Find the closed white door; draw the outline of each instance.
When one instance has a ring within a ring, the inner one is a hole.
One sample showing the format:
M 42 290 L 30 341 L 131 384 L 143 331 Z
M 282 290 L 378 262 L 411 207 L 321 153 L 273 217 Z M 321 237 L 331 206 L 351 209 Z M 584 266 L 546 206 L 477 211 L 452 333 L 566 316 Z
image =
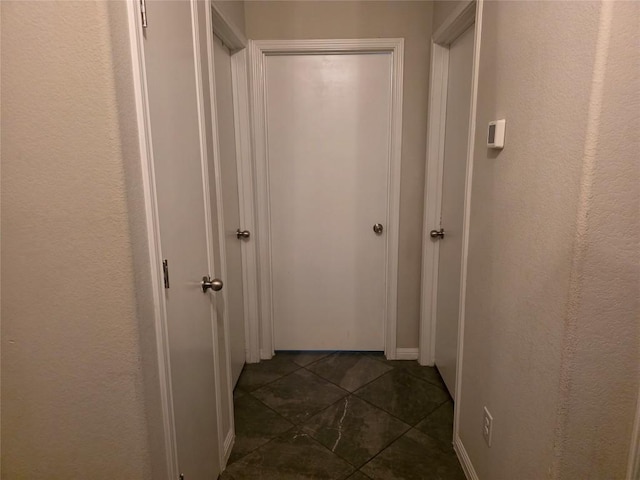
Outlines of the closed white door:
M 231 57 L 229 50 L 218 37 L 214 35 L 214 69 L 218 139 L 223 211 L 223 220 L 225 240 L 227 314 L 229 319 L 229 332 L 232 386 L 236 384 L 245 362 L 245 328 L 242 271 L 242 263 L 241 242 L 252 239 L 238 238 L 237 230 L 245 230 L 240 223 L 236 148 Z
M 464 199 L 471 96 L 474 37 L 474 27 L 472 26 L 450 45 L 449 67 L 447 93 L 441 223 L 441 227 L 444 231 L 444 237 L 440 239 L 437 296 L 435 363 L 451 395 L 455 399 L 455 387 L 458 335 L 458 327 L 464 205 Z
M 357 54 L 269 55 L 266 60 L 266 96 L 274 329 L 275 350 L 384 350 L 385 273 L 386 231 L 374 233 L 374 224 L 384 225 L 387 219 L 392 61 L 391 54 Z
M 180 1 L 147 2 L 148 19 L 153 22 L 145 32 L 144 48 L 155 176 L 162 255 L 168 262 L 168 286 L 165 290 L 174 420 L 179 471 L 187 479 L 217 478 L 220 472 L 219 435 L 216 408 L 218 400 L 215 379 L 220 374 L 214 361 L 213 315 L 212 302 L 216 293 L 202 291 L 202 277 L 211 273 L 208 255 L 207 224 L 204 207 L 203 160 L 201 152 L 190 2 Z

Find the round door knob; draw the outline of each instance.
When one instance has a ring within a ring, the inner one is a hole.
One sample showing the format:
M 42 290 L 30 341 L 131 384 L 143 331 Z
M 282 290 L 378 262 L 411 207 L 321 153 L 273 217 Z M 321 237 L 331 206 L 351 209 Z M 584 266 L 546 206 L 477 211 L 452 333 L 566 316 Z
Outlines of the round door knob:
M 201 286 L 202 284 L 202 289 L 205 293 L 208 289 L 212 289 L 214 291 L 220 291 L 223 287 L 223 282 L 219 279 L 212 279 L 208 276 L 203 276 Z
M 243 231 L 238 228 L 236 232 L 236 235 L 238 239 L 246 239 L 250 238 L 250 233 L 247 229 Z
M 431 230 L 430 233 L 430 237 L 433 239 L 440 239 L 444 238 L 445 233 L 444 229 L 441 228 L 438 232 L 438 230 Z
M 378 235 L 382 234 L 384 228 L 382 224 L 378 223 L 375 223 L 373 227 L 373 231 Z

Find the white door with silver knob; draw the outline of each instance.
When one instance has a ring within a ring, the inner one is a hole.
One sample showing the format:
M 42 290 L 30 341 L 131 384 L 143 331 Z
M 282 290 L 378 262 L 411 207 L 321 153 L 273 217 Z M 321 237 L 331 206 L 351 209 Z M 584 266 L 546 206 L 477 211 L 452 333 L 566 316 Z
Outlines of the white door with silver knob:
M 205 208 L 205 199 L 209 192 L 205 191 L 202 173 L 207 161 L 200 148 L 203 132 L 199 116 L 200 101 L 196 87 L 196 68 L 193 45 L 191 2 L 147 2 L 147 13 L 153 23 L 141 39 L 144 52 L 159 229 L 165 276 L 165 296 L 169 355 L 172 414 L 179 472 L 187 479 L 217 478 L 221 470 L 222 425 L 231 423 L 229 418 L 218 418 L 217 411 L 228 412 L 224 405 L 226 374 L 212 327 L 219 323 L 212 304 L 220 301 L 216 282 L 207 275 L 216 271 L 209 258 L 209 252 L 219 250 L 218 242 L 208 234 L 211 224 Z
M 228 315 L 228 328 L 232 381 L 232 385 L 236 384 L 246 360 L 244 303 L 242 275 L 243 269 L 241 243 L 251 241 L 249 231 L 241 227 L 240 221 L 235 129 L 232 79 L 231 54 L 229 50 L 218 37 L 214 35 L 213 48 L 216 117 L 219 151 L 220 185 L 223 209 L 224 250 L 226 305 L 226 312 L 221 313 Z M 215 165 L 209 169 L 212 176 L 215 171 Z M 210 182 L 215 182 L 213 175 Z
M 473 25 L 455 41 L 450 48 L 448 91 L 445 136 L 442 195 L 441 225 L 430 232 L 431 240 L 439 242 L 439 255 L 436 322 L 435 363 L 451 395 L 455 399 L 455 383 L 457 356 L 459 306 L 464 198 L 467 150 L 467 139 L 469 128 L 469 115 L 471 103 L 471 78 L 474 42 L 474 30 Z
M 387 222 L 392 59 L 390 54 L 355 54 L 266 55 L 267 142 L 268 146 L 274 341 L 276 350 L 384 350 L 385 273 L 387 232 L 383 224 Z

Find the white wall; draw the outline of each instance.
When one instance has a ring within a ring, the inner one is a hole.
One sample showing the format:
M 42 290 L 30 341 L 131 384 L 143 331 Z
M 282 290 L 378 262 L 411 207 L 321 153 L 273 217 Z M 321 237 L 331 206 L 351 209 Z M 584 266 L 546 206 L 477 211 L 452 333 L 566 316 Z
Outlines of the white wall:
M 462 441 L 481 479 L 624 479 L 638 388 L 638 344 L 639 240 L 640 63 L 639 36 L 640 3 L 614 1 L 611 21 L 600 2 L 488 2 L 484 6 L 473 180 L 459 432 Z M 506 117 L 506 148 L 500 153 L 486 149 L 485 136 L 488 121 Z M 494 416 L 493 446 L 487 449 L 481 434 L 482 408 L 486 405 Z
M 147 354 L 154 343 L 147 286 L 148 259 L 145 252 L 133 251 L 132 239 L 146 237 L 140 201 L 139 169 L 124 2 L 8 2 L 1 2 L 2 61 L 2 311 L 2 479 L 162 478 L 164 464 L 157 405 L 149 401 L 149 385 L 157 387 L 157 373 L 149 365 Z
M 417 347 L 419 330 L 422 229 L 424 190 L 425 156 L 432 6 L 431 2 L 417 1 L 395 1 L 391 2 L 373 1 L 246 1 L 245 11 L 247 36 L 253 40 L 269 39 L 357 38 L 405 37 L 405 56 L 400 219 L 397 342 L 398 347 Z

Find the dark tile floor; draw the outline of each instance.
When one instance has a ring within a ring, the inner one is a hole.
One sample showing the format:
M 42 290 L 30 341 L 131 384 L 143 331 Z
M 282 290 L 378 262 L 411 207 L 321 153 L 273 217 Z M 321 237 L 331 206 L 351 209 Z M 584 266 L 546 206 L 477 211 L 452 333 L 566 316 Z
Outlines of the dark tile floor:
M 245 366 L 234 393 L 236 440 L 223 480 L 258 479 L 268 480 L 395 479 L 415 479 L 464 480 L 464 475 L 451 445 L 453 414 L 453 404 L 435 368 L 419 366 L 416 361 L 387 361 L 381 353 L 279 352 L 272 360 Z

